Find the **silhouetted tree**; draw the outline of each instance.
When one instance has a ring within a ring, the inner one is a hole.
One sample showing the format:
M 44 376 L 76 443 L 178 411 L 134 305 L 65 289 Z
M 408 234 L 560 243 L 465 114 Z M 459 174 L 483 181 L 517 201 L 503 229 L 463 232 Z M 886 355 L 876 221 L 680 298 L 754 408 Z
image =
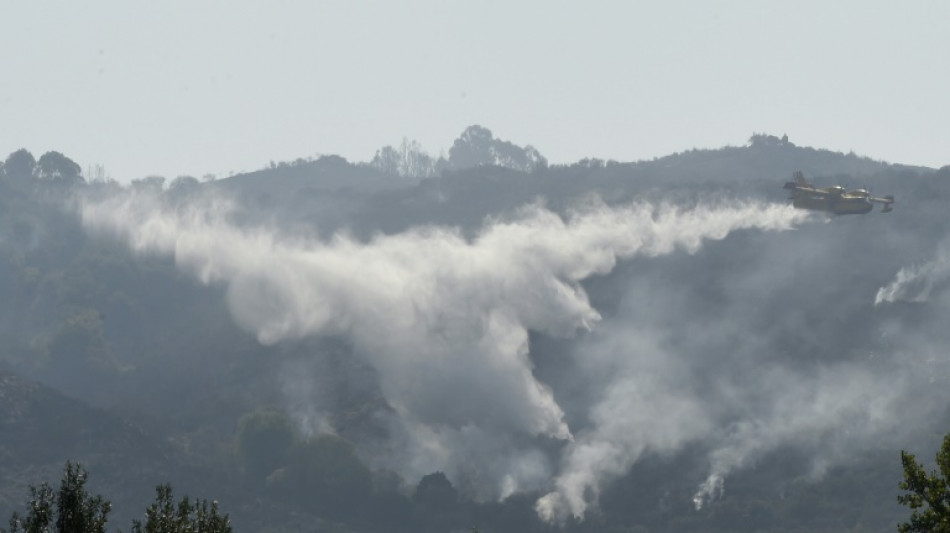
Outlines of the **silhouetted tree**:
M 377 151 L 370 165 L 386 174 L 393 175 L 398 175 L 400 167 L 400 158 L 398 152 L 394 147 L 387 145 Z
M 147 190 L 155 192 L 159 192 L 163 190 L 165 179 L 163 176 L 152 175 L 143 178 L 131 180 L 131 187 L 137 190 Z
M 474 125 L 468 127 L 453 144 L 449 151 L 449 166 L 456 169 L 462 169 L 475 167 L 483 165 L 496 165 L 525 172 L 531 172 L 538 168 L 547 167 L 547 161 L 536 149 L 530 146 L 520 147 L 510 142 L 494 138 L 491 131 L 479 125 Z
M 37 162 L 38 178 L 60 184 L 71 185 L 84 182 L 81 172 L 81 167 L 75 162 L 61 153 L 56 151 L 51 151 L 42 155 Z
M 36 165 L 36 161 L 32 154 L 26 149 L 19 149 L 8 156 L 3 165 L 3 173 L 8 179 L 22 182 L 30 179 L 33 177 Z
M 100 495 L 93 496 L 86 490 L 87 472 L 77 464 L 67 462 L 59 488 L 55 491 L 45 482 L 39 486 L 31 486 L 27 514 L 22 518 L 15 512 L 9 522 L 9 531 L 0 528 L 0 533 L 105 533 L 108 514 L 111 510 L 111 503 Z M 191 502 L 186 495 L 176 506 L 173 500 L 172 488 L 167 484 L 156 487 L 157 500 L 146 509 L 145 522 L 134 520 L 130 531 L 134 533 L 228 533 L 232 531 L 228 515 L 219 513 L 217 502 L 200 499 Z
M 398 149 L 388 145 L 377 151 L 370 165 L 387 174 L 406 177 L 425 178 L 435 176 L 438 171 L 438 162 L 426 153 L 418 141 L 404 138 Z
M 453 168 L 460 169 L 476 167 L 482 165 L 489 165 L 495 163 L 492 151 L 493 136 L 491 131 L 479 125 L 472 125 L 465 129 L 449 150 L 449 163 Z
M 426 508 L 437 509 L 449 508 L 458 504 L 459 496 L 457 491 L 442 471 L 426 475 L 422 478 L 417 486 L 413 495 L 413 502 Z
M 15 512 L 9 521 L 10 533 L 104 533 L 108 514 L 111 510 L 111 503 L 99 495 L 91 496 L 85 488 L 88 474 L 80 465 L 67 462 L 59 488 L 56 492 L 45 482 L 38 487 L 30 486 L 29 512 L 22 519 Z
M 941 448 L 936 455 L 937 470 L 926 473 L 922 465 L 918 463 L 914 455 L 904 451 L 900 452 L 904 471 L 904 480 L 898 485 L 901 489 L 910 493 L 898 496 L 898 502 L 913 510 L 910 520 L 897 526 L 900 533 L 950 533 L 950 433 L 944 437 Z
M 199 189 L 200 187 L 200 183 L 197 178 L 191 176 L 183 175 L 172 180 L 168 187 L 169 194 L 170 193 L 177 196 L 185 196 Z
M 435 176 L 436 171 L 436 166 L 435 162 L 423 149 L 420 143 L 417 141 L 404 138 L 400 147 L 400 152 L 402 163 L 401 173 L 404 176 L 423 178 Z
M 86 179 L 92 183 L 108 183 L 114 181 L 109 176 L 103 164 L 96 164 L 87 166 L 86 173 Z
M 781 146 L 786 143 L 784 141 L 773 135 L 754 133 L 749 139 L 750 147 L 756 148 Z M 786 141 L 787 143 L 787 136 Z
M 457 530 L 469 522 L 460 504 L 460 498 L 457 490 L 442 472 L 436 472 L 422 477 L 416 488 L 412 497 L 418 519 L 425 524 L 422 530 L 428 532 Z
M 175 505 L 173 499 L 173 492 L 170 485 L 165 484 L 156 487 L 156 501 L 147 508 L 144 523 L 137 520 L 133 521 L 131 533 L 228 533 L 232 531 L 228 514 L 220 515 L 218 509 L 218 502 L 199 499 L 192 503 L 186 496 Z

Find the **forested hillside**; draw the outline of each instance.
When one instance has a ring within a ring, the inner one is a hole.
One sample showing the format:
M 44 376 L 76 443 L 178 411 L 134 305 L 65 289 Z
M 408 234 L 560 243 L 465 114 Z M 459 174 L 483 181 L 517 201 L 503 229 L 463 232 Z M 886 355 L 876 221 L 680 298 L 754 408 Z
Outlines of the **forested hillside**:
M 461 134 L 445 157 L 431 156 L 413 141 L 382 148 L 370 162 L 356 163 L 334 156 L 283 163 L 225 179 L 147 178 L 126 185 L 82 175 L 81 166 L 61 153 L 14 152 L 4 161 L 0 190 L 0 520 L 24 505 L 27 485 L 55 479 L 68 459 L 84 464 L 94 489 L 114 499 L 116 527 L 124 528 L 152 499 L 155 485 L 168 482 L 179 492 L 218 500 L 238 531 L 625 531 L 891 531 L 907 514 L 897 503 L 901 449 L 929 457 L 950 425 L 950 392 L 947 201 L 950 197 L 950 170 L 907 166 L 808 147 L 760 133 L 742 147 L 687 151 L 639 163 L 589 160 L 552 166 L 537 149 L 512 144 L 475 125 Z M 896 196 L 894 212 L 837 217 L 791 209 L 781 185 L 798 169 L 819 186 L 838 185 Z

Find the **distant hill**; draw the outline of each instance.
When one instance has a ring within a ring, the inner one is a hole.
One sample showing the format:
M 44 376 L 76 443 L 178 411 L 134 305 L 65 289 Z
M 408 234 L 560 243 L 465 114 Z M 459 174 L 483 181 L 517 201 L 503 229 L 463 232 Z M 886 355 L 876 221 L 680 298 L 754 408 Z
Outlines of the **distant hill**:
M 237 189 L 250 195 L 295 190 L 310 190 L 314 192 L 328 192 L 346 190 L 365 192 L 373 192 L 414 185 L 419 179 L 386 174 L 368 165 L 354 164 L 339 156 L 324 156 L 314 160 L 301 160 L 291 163 L 283 163 L 261 170 L 237 175 L 212 182 L 212 186 L 226 189 Z
M 747 146 L 684 151 L 652 160 L 624 162 L 584 159 L 569 165 L 538 166 L 529 172 L 491 164 L 468 167 L 444 167 L 437 176 L 421 179 L 383 172 L 369 165 L 351 163 L 333 156 L 243 174 L 211 183 L 212 187 L 235 195 L 249 210 L 305 227 L 318 228 L 323 236 L 342 229 L 366 238 L 376 232 L 393 233 L 414 225 L 445 224 L 471 229 L 478 227 L 487 215 L 507 212 L 540 198 L 550 207 L 561 211 L 581 198 L 595 194 L 609 203 L 678 195 L 685 199 L 714 195 L 758 198 L 769 202 L 786 198 L 781 186 L 797 169 L 817 183 L 870 188 L 875 192 L 898 196 L 898 207 L 918 185 L 903 178 L 935 176 L 935 169 L 888 163 L 853 154 L 799 146 L 776 136 L 753 134 Z
M 376 522 L 335 525 L 316 517 L 332 506 L 293 490 L 292 468 L 280 467 L 262 481 L 245 477 L 235 457 L 235 438 L 242 416 L 257 409 L 292 409 L 295 423 L 317 433 L 329 426 L 370 464 L 389 453 L 391 407 L 378 379 L 383 370 L 362 359 L 345 331 L 263 346 L 231 316 L 227 283 L 202 284 L 167 254 L 133 254 L 122 240 L 84 231 L 69 203 L 75 191 L 106 195 L 129 192 L 112 183 L 54 183 L 25 172 L 0 175 L 0 364 L 11 370 L 0 370 L 0 524 L 25 502 L 27 485 L 57 478 L 66 459 L 80 461 L 91 473 L 91 488 L 115 502 L 114 527 L 125 528 L 152 498 L 154 485 L 170 481 L 178 494 L 214 498 L 248 531 L 381 530 L 445 531 L 477 525 L 483 531 L 550 531 L 533 512 L 539 494 L 526 491 L 501 502 L 473 502 L 475 479 L 463 480 L 446 471 L 419 476 L 373 469 L 373 501 L 358 511 Z M 787 202 L 782 185 L 798 169 L 817 185 L 864 187 L 897 197 L 894 213 L 812 220 L 791 232 L 738 231 L 695 252 L 619 260 L 613 271 L 579 281 L 593 306 L 616 331 L 655 330 L 664 350 L 678 355 L 698 384 L 711 374 L 742 389 L 776 367 L 806 385 L 829 368 L 846 368 L 888 381 L 929 341 L 938 355 L 947 344 L 946 313 L 940 301 L 874 306 L 874 293 L 906 266 L 927 264 L 947 234 L 945 199 L 950 198 L 950 166 L 939 170 L 878 161 L 859 155 L 806 147 L 769 135 L 754 135 L 746 146 L 684 151 L 644 162 L 586 160 L 551 166 L 537 151 L 498 141 L 480 126 L 458 142 L 454 160 L 432 159 L 411 143 L 381 151 L 372 163 L 353 163 L 335 155 L 293 162 L 202 184 L 193 178 L 166 187 L 160 178 L 128 187 L 155 196 L 168 211 L 184 207 L 193 195 L 223 193 L 238 204 L 227 222 L 275 229 L 275 235 L 325 239 L 342 232 L 363 240 L 420 226 L 450 226 L 473 238 L 489 220 L 507 218 L 527 204 L 540 203 L 561 215 L 594 196 L 611 206 L 647 200 L 685 206 L 752 200 L 769 204 Z M 918 449 L 934 435 L 860 444 L 851 462 L 839 461 L 845 450 L 832 448 L 830 474 L 821 481 L 810 478 L 812 443 L 795 440 L 753 456 L 728 477 L 725 498 L 697 513 L 690 499 L 709 467 L 707 442 L 641 459 L 630 473 L 603 487 L 599 510 L 565 531 L 876 531 L 890 530 L 903 509 L 894 510 L 900 447 Z M 553 390 L 579 436 L 592 419 L 589 406 L 605 388 L 585 383 L 573 351 L 597 349 L 584 334 L 561 336 L 529 331 L 532 372 Z M 903 376 L 921 397 L 940 398 L 949 372 L 922 359 L 920 372 L 936 378 L 915 383 L 916 375 Z M 946 415 L 927 420 L 907 410 L 907 424 L 943 430 Z M 770 419 L 755 397 L 734 416 L 738 427 L 748 413 Z M 546 461 L 556 469 L 558 443 L 546 443 Z M 296 458 L 324 468 L 319 455 Z M 285 265 L 264 258 L 265 265 L 280 273 Z M 924 289 L 940 295 L 940 279 Z M 824 436 L 838 435 L 837 418 Z M 859 417 L 849 431 L 865 426 Z
M 240 190 L 252 196 L 261 193 L 285 193 L 289 190 L 330 192 L 347 190 L 372 193 L 416 186 L 426 178 L 438 179 L 459 176 L 471 177 L 493 167 L 506 168 L 517 174 L 543 174 L 549 179 L 562 175 L 572 175 L 584 170 L 595 171 L 611 170 L 608 175 L 625 174 L 628 180 L 661 180 L 665 182 L 704 181 L 740 182 L 751 180 L 772 180 L 786 178 L 796 169 L 810 176 L 849 176 L 858 179 L 891 170 L 927 173 L 935 169 L 885 162 L 854 154 L 796 145 L 787 139 L 764 134 L 753 134 L 746 146 L 737 147 L 729 146 L 716 149 L 693 149 L 648 160 L 629 162 L 583 159 L 573 164 L 551 165 L 532 165 L 526 172 L 523 165 L 506 165 L 504 160 L 488 158 L 471 158 L 440 167 L 436 175 L 415 176 L 383 171 L 371 164 L 351 163 L 338 156 L 325 156 L 315 159 L 276 164 L 268 168 L 215 181 L 213 186 L 231 190 Z
M 132 519 L 141 519 L 147 505 L 153 501 L 155 485 L 171 482 L 177 496 L 205 497 L 221 502 L 222 511 L 229 514 L 238 531 L 261 531 L 274 522 L 273 515 L 281 516 L 275 521 L 286 525 L 296 523 L 298 527 L 326 528 L 320 518 L 267 501 L 248 499 L 241 492 L 238 478 L 228 479 L 226 473 L 218 469 L 209 469 L 199 458 L 189 457 L 167 443 L 164 438 L 150 434 L 109 412 L 90 407 L 51 388 L 0 369 L 0 517 L 5 521 L 13 511 L 22 512 L 28 498 L 28 487 L 45 481 L 56 487 L 66 460 L 80 463 L 89 473 L 89 491 L 102 495 L 113 503 L 109 529 L 127 529 Z
M 57 481 L 65 460 L 79 461 L 92 472 L 91 488 L 109 494 L 124 515 L 127 504 L 142 505 L 151 487 L 169 474 L 176 462 L 173 451 L 157 439 L 110 413 L 87 406 L 48 387 L 5 371 L 0 371 L 0 480 L 0 516 L 7 518 L 12 511 L 22 508 L 27 496 L 27 486 L 44 480 Z

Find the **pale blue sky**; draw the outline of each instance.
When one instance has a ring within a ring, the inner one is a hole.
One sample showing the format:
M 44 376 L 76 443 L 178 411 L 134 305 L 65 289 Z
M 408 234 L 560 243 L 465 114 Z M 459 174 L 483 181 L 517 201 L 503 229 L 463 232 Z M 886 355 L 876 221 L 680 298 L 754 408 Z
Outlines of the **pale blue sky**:
M 378 147 L 414 137 L 431 153 L 446 150 L 465 127 L 477 122 L 512 143 L 533 145 L 555 163 L 591 156 L 630 162 L 687 149 L 742 145 L 753 132 L 786 133 L 797 144 L 859 153 L 876 159 L 937 167 L 950 163 L 950 1 L 679 1 L 675 2 L 435 1 L 214 2 L 101 0 L 0 3 L 0 63 L 4 73 L 0 90 L 0 157 L 24 146 L 38 156 L 48 150 L 60 150 L 84 167 L 99 163 L 120 182 L 156 173 L 163 176 L 218 174 L 262 168 L 269 162 L 334 152 L 354 161 L 369 160 Z

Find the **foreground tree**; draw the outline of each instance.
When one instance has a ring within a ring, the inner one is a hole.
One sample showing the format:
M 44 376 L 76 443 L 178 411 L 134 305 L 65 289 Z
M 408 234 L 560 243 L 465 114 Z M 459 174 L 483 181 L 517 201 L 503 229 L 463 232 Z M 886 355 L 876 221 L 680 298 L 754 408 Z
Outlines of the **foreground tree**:
M 29 512 L 22 519 L 16 512 L 9 521 L 10 533 L 105 533 L 105 526 L 112 504 L 99 495 L 91 496 L 85 488 L 88 474 L 80 465 L 67 462 L 59 488 L 56 492 L 45 482 L 38 487 L 30 486 Z M 6 533 L 1 528 L 0 533 Z
M 898 496 L 898 502 L 909 507 L 913 510 L 910 521 L 898 525 L 898 532 L 903 533 L 950 533 L 950 433 L 944 437 L 941 448 L 936 455 L 938 470 L 932 471 L 928 474 L 912 454 L 902 451 L 901 456 L 904 472 L 904 480 L 898 485 L 901 489 L 910 493 Z
M 186 496 L 175 506 L 171 486 L 166 484 L 156 487 L 156 502 L 149 506 L 146 512 L 145 522 L 133 521 L 132 533 L 231 533 L 232 529 L 227 514 L 219 515 L 217 501 L 196 500 L 193 504 Z
M 107 518 L 112 507 L 110 502 L 99 495 L 92 496 L 86 489 L 87 473 L 80 465 L 67 462 L 59 488 L 56 492 L 45 482 L 39 486 L 31 486 L 27 514 L 22 517 L 15 512 L 9 522 L 9 530 L 0 529 L 0 533 L 105 533 Z M 156 501 L 146 509 L 145 522 L 133 521 L 131 532 L 136 533 L 232 533 L 228 514 L 219 514 L 217 502 L 202 500 L 190 501 L 186 496 L 176 505 L 173 500 L 172 489 L 168 484 L 158 486 Z

